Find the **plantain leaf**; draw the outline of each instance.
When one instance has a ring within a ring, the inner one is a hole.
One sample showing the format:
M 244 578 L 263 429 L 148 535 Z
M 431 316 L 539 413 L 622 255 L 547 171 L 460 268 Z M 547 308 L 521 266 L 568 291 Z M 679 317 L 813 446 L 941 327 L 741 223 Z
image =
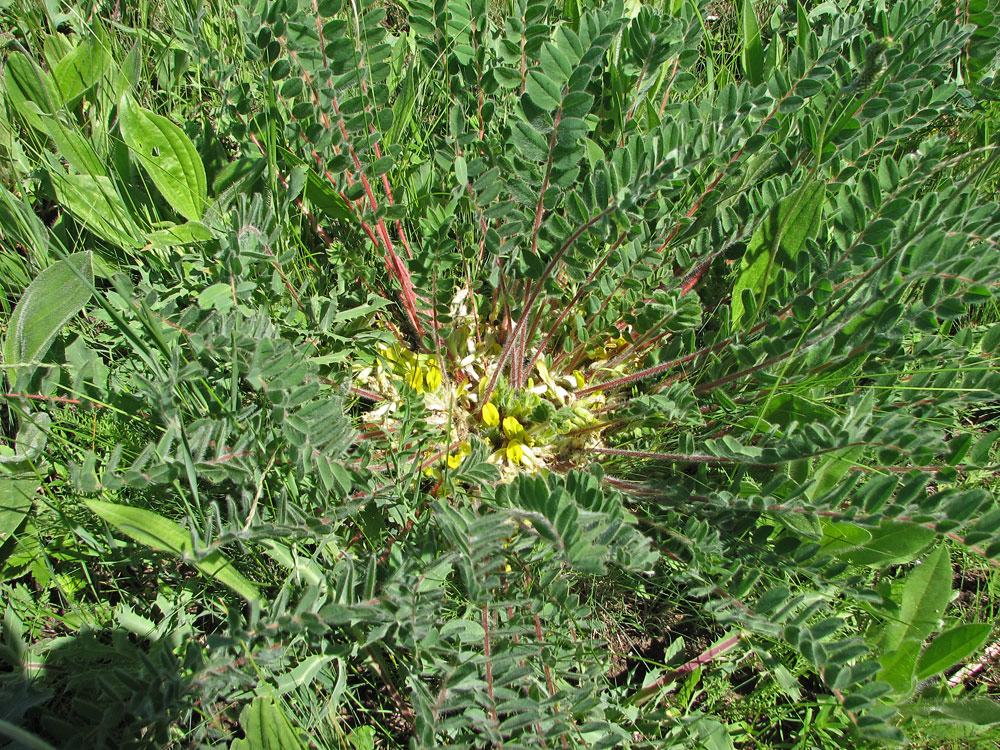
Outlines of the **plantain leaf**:
M 13 52 L 7 59 L 3 87 L 8 99 L 13 107 L 28 125 L 40 131 L 46 131 L 42 120 L 57 110 L 58 94 L 53 85 L 51 77 L 32 60 L 20 52 Z
M 38 412 L 22 417 L 13 452 L 8 448 L 0 448 L 0 471 L 11 474 L 32 470 L 30 463 L 39 459 L 48 438 L 48 429 L 52 419 L 46 412 Z
M 306 750 L 306 746 L 299 737 L 283 709 L 270 697 L 261 696 L 256 698 L 240 712 L 240 723 L 245 736 L 234 741 L 231 746 L 232 750 Z
M 163 197 L 177 213 L 190 220 L 197 221 L 202 218 L 207 204 L 207 181 L 204 166 L 194 145 L 179 127 L 168 119 L 139 106 L 126 94 L 119 102 L 119 120 L 123 139 L 142 165 Z
M 140 232 L 124 203 L 108 177 L 85 174 L 64 174 L 53 179 L 59 202 L 77 219 L 98 236 L 112 244 L 125 248 L 134 248 L 142 245 Z
M 53 76 L 56 86 L 65 102 L 69 104 L 101 79 L 111 65 L 111 57 L 104 43 L 95 36 L 90 36 L 62 58 L 53 71 Z
M 788 262 L 793 262 L 808 238 L 818 230 L 826 197 L 825 185 L 817 180 L 805 184 L 797 193 L 784 199 L 772 209 L 767 219 L 758 226 L 748 243 L 732 293 L 732 320 L 735 327 L 746 313 L 742 299 L 742 292 L 749 289 L 757 299 L 762 297 L 776 271 L 777 255 L 779 248 Z
M 764 76 L 764 55 L 761 40 L 761 34 L 756 13 L 753 6 L 752 0 L 743 0 L 741 17 L 742 41 L 741 58 L 746 75 L 751 84 L 757 85 L 763 82 Z
M 312 654 L 304 659 L 294 668 L 277 679 L 274 689 L 276 695 L 282 695 L 296 689 L 309 686 L 314 680 L 322 668 L 335 657 L 322 654 Z
M 834 551 L 835 555 L 851 563 L 861 565 L 880 565 L 903 562 L 913 558 L 920 550 L 927 546 L 936 535 L 932 529 L 914 523 L 894 521 L 883 521 L 878 528 L 872 530 L 872 539 L 857 548 L 849 549 L 841 553 Z
M 922 643 L 937 627 L 951 596 L 951 563 L 945 546 L 940 546 L 918 565 L 908 575 L 902 591 L 899 617 L 887 626 L 882 645 L 886 651 L 891 651 L 907 640 L 915 640 Z
M 893 692 L 899 695 L 908 695 L 914 688 L 914 676 L 922 642 L 910 639 L 896 645 L 893 649 L 886 651 L 880 659 L 882 668 L 877 679 L 887 682 L 892 688 Z
M 806 494 L 811 499 L 821 496 L 835 487 L 845 474 L 853 467 L 858 465 L 858 461 L 862 456 L 864 451 L 863 447 L 854 446 L 831 452 L 822 459 L 816 469 L 814 477 L 816 481 L 809 489 Z
M 212 240 L 212 233 L 203 223 L 191 221 L 182 224 L 174 225 L 157 230 L 147 235 L 147 242 L 153 249 L 165 249 L 177 246 L 198 244 Z
M 322 179 L 313 169 L 308 169 L 307 180 L 304 190 L 305 196 L 312 205 L 328 218 L 340 221 L 350 222 L 356 218 L 351 206 L 333 187 L 328 181 Z
M 30 365 L 37 362 L 46 352 L 57 334 L 72 317 L 82 310 L 91 297 L 93 280 L 92 253 L 88 251 L 72 255 L 51 265 L 40 273 L 25 290 L 11 316 L 3 346 L 3 357 L 5 365 Z M 15 384 L 19 374 L 18 368 L 7 370 L 11 385 Z M 73 267 L 81 273 L 87 281 L 78 276 Z
M 50 136 L 57 151 L 69 164 L 72 168 L 83 174 L 95 176 L 107 175 L 105 167 L 90 141 L 86 138 L 75 128 L 66 124 L 57 116 L 45 118 L 43 125 L 45 132 Z
M 904 715 L 924 717 L 947 723 L 970 724 L 980 726 L 994 725 L 1000 723 L 1000 704 L 988 698 L 983 697 L 953 701 L 938 701 L 934 700 L 922 701 L 910 705 L 900 706 L 900 710 Z
M 86 504 L 94 513 L 132 539 L 153 549 L 173 554 L 192 564 L 207 576 L 227 586 L 248 601 L 260 602 L 260 594 L 256 587 L 233 567 L 231 562 L 216 549 L 202 558 L 195 558 L 190 535 L 183 527 L 150 510 L 93 500 L 85 500 Z
M 931 641 L 921 656 L 917 666 L 917 679 L 922 680 L 942 672 L 972 655 L 985 643 L 993 627 L 988 624 L 967 623 L 960 625 L 942 633 Z
M 14 479 L 0 476 L 0 545 L 13 534 L 31 509 L 34 496 L 41 483 L 35 479 Z

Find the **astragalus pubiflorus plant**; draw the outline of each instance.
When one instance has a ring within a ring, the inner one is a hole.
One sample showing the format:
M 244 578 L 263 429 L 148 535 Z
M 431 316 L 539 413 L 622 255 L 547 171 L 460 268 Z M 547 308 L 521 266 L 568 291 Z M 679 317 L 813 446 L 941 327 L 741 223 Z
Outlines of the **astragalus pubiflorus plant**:
M 975 406 L 998 398 L 997 329 L 968 322 L 969 306 L 992 299 L 1000 270 L 995 144 L 955 144 L 941 118 L 972 118 L 995 69 L 988 11 L 962 17 L 933 2 L 791 4 L 760 20 L 747 3 L 730 67 L 718 67 L 708 8 L 559 2 L 414 1 L 399 6 L 262 0 L 229 6 L 6 9 L 2 218 L 6 395 L 2 493 L 3 695 L 13 707 L 2 726 L 67 746 L 205 746 L 239 735 L 233 747 L 629 747 L 834 746 L 989 731 L 1000 710 L 944 678 L 988 641 L 990 624 L 959 623 L 950 609 L 953 552 L 1000 557 L 1000 509 L 989 491 L 995 433 L 969 424 Z M 737 667 L 774 702 L 763 724 L 716 713 L 698 684 L 721 685 Z M 620 635 L 663 644 L 661 656 L 640 659 Z

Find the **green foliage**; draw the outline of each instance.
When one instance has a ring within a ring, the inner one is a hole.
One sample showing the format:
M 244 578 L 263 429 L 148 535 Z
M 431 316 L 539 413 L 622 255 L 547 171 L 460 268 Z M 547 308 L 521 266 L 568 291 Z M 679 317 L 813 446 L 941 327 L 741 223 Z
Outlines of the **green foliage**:
M 27 287 L 9 318 L 3 345 L 3 360 L 8 369 L 7 375 L 12 387 L 17 383 L 17 369 L 24 369 L 26 374 L 30 374 L 32 366 L 46 353 L 53 340 L 71 318 L 81 311 L 91 297 L 93 286 L 92 253 L 82 252 L 58 261 L 41 272 Z
M 120 531 L 140 543 L 185 559 L 193 555 L 190 537 L 182 527 L 149 510 L 90 500 L 86 504 L 92 511 Z M 215 550 L 205 555 L 198 555 L 194 563 L 199 570 L 229 587 L 249 601 L 259 603 L 260 595 L 256 588 L 245 578 L 233 568 L 231 562 Z
M 996 434 L 976 416 L 1000 397 L 996 328 L 978 324 L 1000 281 L 995 124 L 985 106 L 997 64 L 993 3 L 972 4 L 965 19 L 938 3 L 726 4 L 588 2 L 416 0 L 405 5 L 257 0 L 236 6 L 174 2 L 84 13 L 74 6 L 6 7 L 0 142 L 4 389 L 0 454 L 0 588 L 5 602 L 0 700 L 19 737 L 66 746 L 162 747 L 229 742 L 236 747 L 725 747 L 897 742 L 907 732 L 966 732 L 996 723 L 996 702 L 941 679 L 990 640 L 990 627 L 955 614 L 950 551 L 958 546 L 993 562 L 1000 556 L 1000 511 L 992 494 Z M 727 695 L 744 681 L 761 708 L 734 709 Z

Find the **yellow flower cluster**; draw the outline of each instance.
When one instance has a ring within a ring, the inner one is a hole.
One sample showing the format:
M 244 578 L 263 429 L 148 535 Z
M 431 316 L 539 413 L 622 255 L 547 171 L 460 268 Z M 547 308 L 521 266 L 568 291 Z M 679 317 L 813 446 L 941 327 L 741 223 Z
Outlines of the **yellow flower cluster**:
M 442 374 L 433 356 L 426 354 L 418 354 L 397 346 L 383 348 L 382 353 L 391 372 L 400 377 L 418 394 L 422 394 L 426 391 L 435 392 L 442 384 Z

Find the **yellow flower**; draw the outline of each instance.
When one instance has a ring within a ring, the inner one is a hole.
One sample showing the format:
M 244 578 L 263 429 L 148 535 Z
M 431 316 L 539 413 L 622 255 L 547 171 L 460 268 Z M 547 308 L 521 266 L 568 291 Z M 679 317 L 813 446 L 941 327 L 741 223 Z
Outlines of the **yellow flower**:
M 448 455 L 447 462 L 449 469 L 454 470 L 458 468 L 464 459 L 471 451 L 471 445 L 467 442 L 462 442 L 455 453 Z
M 490 427 L 497 426 L 500 421 L 499 412 L 495 405 L 491 403 L 486 403 L 482 408 L 482 419 L 485 424 Z
M 573 370 L 572 374 L 576 382 L 578 389 L 583 389 L 585 385 L 585 380 L 583 374 L 578 370 Z
M 423 393 L 423 372 L 419 366 L 413 365 L 410 370 L 405 381 L 418 393 Z
M 525 432 L 523 427 L 519 421 L 513 416 L 508 416 L 503 421 L 503 431 L 508 440 L 525 442 Z
M 429 391 L 436 391 L 441 384 L 442 380 L 442 375 L 439 369 L 435 366 L 431 366 L 428 370 L 425 377 L 426 386 Z
M 524 455 L 522 443 L 516 440 L 510 440 L 506 446 L 505 453 L 507 460 L 514 464 L 518 464 L 522 462 Z

